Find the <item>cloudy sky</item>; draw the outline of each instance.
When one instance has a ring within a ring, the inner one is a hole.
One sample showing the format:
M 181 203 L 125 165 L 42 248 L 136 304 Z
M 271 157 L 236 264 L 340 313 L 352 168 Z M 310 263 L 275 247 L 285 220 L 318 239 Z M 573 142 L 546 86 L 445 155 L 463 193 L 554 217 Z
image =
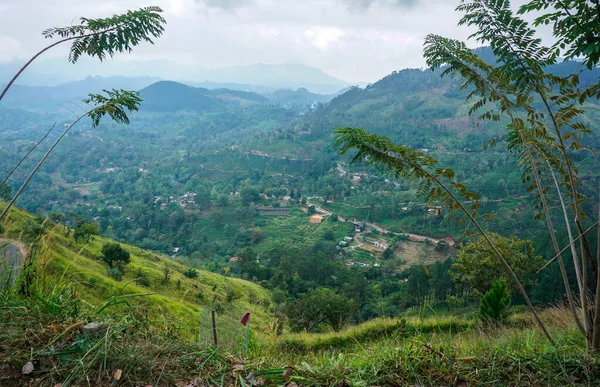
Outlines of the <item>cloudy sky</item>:
M 68 25 L 77 21 L 77 16 L 100 17 L 148 5 L 160 5 L 163 9 L 168 23 L 165 34 L 154 47 L 147 45 L 139 48 L 132 54 L 116 60 L 141 60 L 164 59 L 206 68 L 264 63 L 298 63 L 320 68 L 331 75 L 349 82 L 374 82 L 392 71 L 410 67 L 423 67 L 422 45 L 425 34 L 434 33 L 465 40 L 470 32 L 468 28 L 455 26 L 461 14 L 453 11 L 460 0 L 155 0 L 150 2 L 135 0 L 0 0 L 0 63 L 26 58 L 46 43 L 39 33 L 47 27 Z M 46 57 L 65 56 L 65 47 L 51 51 Z

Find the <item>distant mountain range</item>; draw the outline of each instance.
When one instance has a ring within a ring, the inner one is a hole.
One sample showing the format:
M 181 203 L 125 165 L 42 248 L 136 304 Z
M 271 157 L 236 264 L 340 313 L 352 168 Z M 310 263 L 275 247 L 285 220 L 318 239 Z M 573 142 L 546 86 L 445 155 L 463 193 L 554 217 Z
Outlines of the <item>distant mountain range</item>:
M 104 89 L 118 89 L 139 90 L 143 100 L 142 111 L 165 112 L 190 111 L 200 112 L 211 111 L 233 104 L 237 106 L 245 106 L 257 104 L 267 104 L 278 105 L 297 112 L 302 112 L 319 103 L 328 102 L 338 94 L 319 94 L 313 93 L 304 88 L 294 89 L 276 89 L 267 87 L 257 88 L 260 92 L 248 91 L 243 84 L 206 83 L 207 87 L 196 87 L 202 83 L 185 84 L 172 81 L 164 81 L 157 78 L 147 77 L 89 77 L 83 80 L 65 83 L 57 86 L 26 86 L 14 84 L 2 102 L 3 107 L 19 108 L 38 111 L 59 111 L 61 105 L 69 107 L 74 103 L 80 104 L 82 99 L 91 93 L 99 93 Z
M 240 89 L 230 85 L 239 85 L 250 91 L 259 91 L 255 88 L 265 87 L 271 91 L 282 88 L 305 88 L 314 93 L 332 94 L 350 85 L 348 83 L 327 74 L 320 69 L 298 64 L 260 64 L 209 69 L 205 69 L 194 66 L 188 66 L 165 60 L 149 61 L 124 61 L 114 60 L 101 63 L 87 59 L 83 59 L 74 65 L 62 60 L 43 60 L 32 64 L 21 76 L 18 83 L 31 86 L 56 86 L 60 84 L 86 78 L 90 76 L 113 77 L 117 76 L 168 79 L 188 83 L 197 83 L 201 86 L 206 87 L 206 83 L 217 83 L 224 87 L 232 89 Z M 15 61 L 10 63 L 0 64 L 0 83 L 6 83 L 23 63 Z
M 159 78 L 145 77 L 138 77 L 134 78 L 121 76 L 119 77 L 91 77 L 78 81 L 69 82 L 55 86 L 26 86 L 19 84 L 14 84 L 6 95 L 2 102 L 3 106 L 47 111 L 50 110 L 56 110 L 59 104 L 70 103 L 74 102 L 79 103 L 81 99 L 91 93 L 98 93 L 105 89 L 116 89 L 139 90 L 147 86 L 160 80 Z
M 223 108 L 230 103 L 235 103 L 242 106 L 269 103 L 268 99 L 258 94 L 244 91 L 238 91 L 226 89 L 219 89 L 211 90 L 203 88 L 192 87 L 184 84 L 170 81 L 160 81 L 145 88 L 140 91 L 140 95 L 143 100 L 141 111 L 166 112 L 175 112 L 184 110 L 201 112 L 206 111 L 213 111 L 219 108 Z

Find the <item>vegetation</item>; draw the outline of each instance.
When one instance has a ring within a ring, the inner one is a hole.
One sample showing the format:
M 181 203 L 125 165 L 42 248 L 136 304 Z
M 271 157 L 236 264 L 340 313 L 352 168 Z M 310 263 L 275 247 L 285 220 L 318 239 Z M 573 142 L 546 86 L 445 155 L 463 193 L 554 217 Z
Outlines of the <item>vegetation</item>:
M 480 308 L 479 315 L 483 320 L 497 324 L 505 320 L 507 311 L 507 307 L 510 301 L 510 297 L 505 280 L 498 280 L 493 283 L 491 287 L 483 296 L 480 302 Z
M 460 24 L 474 28 L 473 39 L 490 46 L 471 51 L 465 43 L 432 34 L 425 39 L 425 58 L 431 71 L 403 70 L 363 89 L 352 88 L 325 104 L 305 90 L 267 95 L 225 89 L 209 90 L 167 81 L 155 83 L 137 93 L 121 90 L 88 95 L 89 109 L 73 121 L 58 114 L 0 108 L 0 131 L 4 141 L 0 170 L 7 177 L 0 186 L 0 379 L 16 385 L 283 385 L 290 386 L 355 385 L 598 385 L 597 351 L 600 347 L 600 273 L 597 254 L 600 241 L 592 237 L 600 198 L 595 190 L 599 146 L 597 102 L 600 92 L 598 13 L 591 4 L 573 1 L 532 0 L 515 13 L 507 0 L 462 1 Z M 105 19 L 81 19 L 81 25 L 47 30 L 46 36 L 64 38 L 40 52 L 71 40 L 71 62 L 85 54 L 102 59 L 162 35 L 164 22 L 158 8 L 152 7 Z M 552 23 L 556 45 L 544 46 L 533 27 Z M 49 118 L 65 128 L 61 135 L 46 129 Z M 531 25 L 518 15 L 541 11 Z M 20 132 L 7 130 L 15 126 L 33 129 Z M 14 202 L 37 216 L 12 207 Z
M 466 289 L 473 289 L 483 294 L 489 290 L 495 282 L 502 280 L 509 280 L 507 273 L 499 262 L 495 259 L 494 252 L 481 236 L 479 239 L 471 243 L 461 250 L 453 267 L 455 274 L 455 281 Z M 490 232 L 489 236 L 494 245 L 506 260 L 526 288 L 532 289 L 536 282 L 535 273 L 543 264 L 542 258 L 536 255 L 531 241 L 523 241 L 513 237 L 509 239 Z M 512 284 L 511 291 L 518 292 L 516 286 Z
M 110 243 L 102 246 L 102 258 L 108 265 L 111 269 L 115 266 L 122 266 L 126 265 L 130 263 L 130 255 L 128 251 L 122 248 L 119 244 L 114 243 Z

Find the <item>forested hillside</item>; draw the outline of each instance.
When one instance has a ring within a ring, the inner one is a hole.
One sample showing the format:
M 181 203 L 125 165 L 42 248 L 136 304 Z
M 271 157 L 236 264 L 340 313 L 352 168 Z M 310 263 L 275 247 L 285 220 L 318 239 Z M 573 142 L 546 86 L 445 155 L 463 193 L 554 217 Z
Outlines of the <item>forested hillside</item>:
M 460 1 L 461 25 L 473 30 L 468 42 L 415 31 L 398 34 L 379 27 L 349 29 L 350 23 L 367 21 L 376 12 L 398 13 L 397 7 L 416 17 L 441 15 L 437 4 L 425 13 L 408 2 L 366 2 L 330 8 L 314 3 L 321 22 L 312 15 L 296 24 L 300 5 L 282 11 L 278 2 L 197 3 L 207 16 L 202 28 L 218 17 L 228 35 L 248 34 L 235 42 L 236 60 L 246 61 L 254 44 L 276 47 L 291 36 L 295 42 L 288 55 L 318 54 L 320 63 L 336 63 L 339 71 L 351 73 L 368 63 L 380 69 L 400 58 L 394 49 L 366 60 L 346 51 L 360 35 L 362 56 L 372 52 L 370 43 L 411 45 L 412 36 L 423 36 L 423 68 L 398 70 L 369 85 L 336 91 L 347 83 L 306 65 L 239 65 L 205 70 L 165 60 L 154 61 L 155 69 L 178 70 L 177 80 L 191 74 L 213 74 L 210 82 L 187 83 L 152 78 L 96 77 L 51 87 L 25 86 L 14 82 L 38 57 L 58 45 L 70 46 L 67 62 L 116 59 L 162 37 L 169 16 L 183 23 L 198 19 L 189 4 L 170 4 L 168 13 L 155 5 L 99 19 L 82 17 L 68 26 L 45 29 L 41 35 L 50 41 L 0 90 L 0 246 L 0 384 L 66 386 L 74 385 L 277 386 L 524 385 L 598 385 L 600 339 L 600 201 L 599 186 L 600 14 L 591 2 L 531 0 L 515 10 L 507 0 Z M 161 55 L 228 62 L 226 49 L 214 58 L 176 40 Z M 264 21 L 278 12 L 294 30 L 264 28 Z M 547 47 L 534 28 L 547 25 L 552 40 Z M 336 26 L 321 25 L 333 9 L 343 23 Z M 489 47 L 470 48 L 472 41 Z M 257 50 L 270 61 L 272 53 Z M 249 17 L 259 8 L 265 15 Z
M 488 220 L 490 227 L 505 235 L 535 238 L 542 225 L 534 220 L 528 203 L 531 199 L 516 169 L 515 159 L 504 149 L 503 123 L 478 123 L 476 117 L 468 117 L 468 105 L 456 79 L 440 78 L 440 73 L 415 69 L 398 71 L 363 89 L 353 88 L 300 116 L 293 109 L 271 104 L 267 98 L 253 93 L 223 89 L 208 90 L 171 82 L 158 82 L 140 91 L 144 102 L 127 129 L 107 123 L 93 130 L 83 126 L 59 147 L 17 203 L 38 215 L 66 214 L 67 224 L 74 226 L 79 220 L 98 223 L 104 235 L 175 257 L 188 264 L 250 279 L 280 293 L 280 305 L 322 285 L 337 290 L 354 303 L 346 317 L 359 322 L 382 313 L 393 315 L 431 295 L 441 300 L 462 290 L 452 286 L 445 260 L 455 254 L 452 245 L 468 238 L 451 214 L 417 197 L 415 183 L 395 179 L 375 169 L 350 167 L 347 158 L 339 158 L 332 148 L 333 128 L 343 126 L 364 127 L 439 159 L 442 164 L 455 170 L 459 181 L 482 195 L 483 212 L 496 215 Z M 48 115 L 3 109 L 3 174 L 45 129 L 53 117 Z M 585 179 L 595 179 L 594 156 L 580 159 Z M 418 266 L 423 264 L 432 265 L 430 277 L 420 277 Z M 539 291 L 539 302 L 551 302 L 557 294 Z M 593 123 L 598 111 L 589 109 L 585 118 Z M 14 185 L 24 178 L 24 172 L 17 171 L 12 181 Z M 364 222 L 368 225 L 357 229 L 346 221 Z M 537 249 L 545 251 L 548 241 L 539 239 Z M 557 71 L 571 71 L 570 63 L 559 65 Z M 485 144 L 496 138 L 498 146 L 484 149 Z M 390 284 L 381 294 L 379 284 Z M 408 279 L 404 285 L 389 281 Z M 410 240 L 409 234 L 420 235 L 420 239 Z M 439 244 L 444 237 L 451 245 Z M 232 257 L 247 257 L 239 262 Z M 596 137 L 588 145 L 595 146 Z

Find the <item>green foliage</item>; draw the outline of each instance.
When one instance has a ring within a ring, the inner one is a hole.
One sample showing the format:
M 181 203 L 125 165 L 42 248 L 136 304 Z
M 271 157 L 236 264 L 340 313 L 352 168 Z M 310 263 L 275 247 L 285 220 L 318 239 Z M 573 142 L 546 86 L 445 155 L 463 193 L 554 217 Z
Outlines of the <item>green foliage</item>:
M 590 69 L 594 67 L 600 59 L 600 51 L 598 47 L 599 39 L 600 17 L 597 4 L 574 0 L 534 0 L 520 6 L 519 14 L 525 14 L 536 11 L 546 11 L 535 18 L 534 26 L 539 26 L 553 24 L 553 35 L 557 40 L 552 47 L 565 59 L 584 58 L 583 63 Z
M 114 122 L 121 124 L 129 124 L 129 119 L 125 110 L 132 111 L 137 111 L 141 100 L 138 92 L 125 90 L 116 90 L 103 90 L 106 95 L 98 94 L 89 94 L 87 98 L 82 101 L 93 106 L 92 110 L 87 114 L 92 120 L 92 124 L 94 127 L 98 126 L 102 117 L 108 115 Z
M 1 184 L 0 187 L 0 199 L 4 200 L 6 202 L 10 201 L 12 197 L 12 189 L 9 185 L 5 184 Z
M 23 233 L 26 237 L 30 239 L 34 239 L 34 240 L 38 238 L 42 235 L 44 231 L 42 226 L 39 221 L 33 220 L 29 220 L 24 223 L 23 228 Z
M 495 253 L 482 236 L 475 241 L 469 244 L 460 251 L 456 262 L 453 266 L 454 280 L 466 289 L 475 289 L 482 294 L 492 287 L 493 283 L 501 280 L 510 281 L 503 265 L 497 258 Z M 507 238 L 490 232 L 489 236 L 497 250 L 501 253 L 523 284 L 530 287 L 536 283 L 535 273 L 543 263 L 542 258 L 535 254 L 532 242 L 528 240 L 521 240 L 515 237 Z M 516 284 L 511 283 L 510 287 L 513 292 L 517 291 Z
M 111 268 L 107 269 L 107 275 L 117 281 L 121 281 L 123 278 L 123 273 L 121 268 L 119 267 L 109 267 Z
M 419 181 L 418 194 L 426 199 L 429 203 L 440 202 L 446 207 L 454 211 L 460 208 L 460 204 L 457 200 L 457 196 L 474 203 L 470 205 L 472 211 L 476 210 L 481 206 L 478 202 L 480 196 L 470 191 L 462 184 L 454 180 L 455 174 L 452 169 L 436 167 L 438 161 L 422 152 L 413 150 L 409 147 L 395 145 L 389 137 L 379 136 L 360 128 L 339 128 L 335 130 L 336 136 L 334 145 L 342 156 L 351 150 L 357 149 L 357 153 L 352 157 L 352 163 L 360 162 L 380 168 L 388 168 L 396 179 L 405 178 Z M 446 183 L 445 187 L 439 183 Z
M 150 279 L 148 275 L 143 269 L 139 268 L 138 268 L 134 275 L 137 284 L 144 287 L 149 288 L 152 284 Z
M 194 268 L 190 267 L 191 268 L 186 269 L 183 273 L 185 276 L 191 279 L 197 278 L 199 274 L 198 275 L 198 271 Z
M 73 236 L 76 241 L 85 240 L 86 243 L 88 243 L 92 240 L 94 236 L 99 235 L 100 231 L 98 223 L 82 222 L 77 227 L 74 232 Z
M 69 56 L 69 61 L 75 63 L 84 54 L 103 60 L 108 56 L 113 57 L 116 53 L 129 52 L 142 41 L 153 43 L 152 38 L 159 38 L 164 31 L 165 19 L 159 14 L 163 11 L 158 7 L 152 6 L 133 11 L 129 11 L 125 14 L 102 19 L 96 19 L 80 18 L 80 23 L 68 27 L 52 28 L 45 30 L 43 34 L 45 38 L 52 38 L 56 36 L 73 41 Z
M 167 263 L 164 263 L 162 270 L 162 272 L 163 276 L 161 281 L 162 285 L 168 285 L 172 276 L 173 272 L 172 266 Z
M 286 314 L 289 320 L 290 326 L 293 331 L 298 331 L 303 330 L 308 333 L 312 331 L 322 323 L 326 322 L 336 331 L 342 328 L 356 307 L 354 301 L 336 293 L 330 289 L 324 288 L 318 288 L 300 296 L 297 301 L 289 304 L 286 308 Z
M 441 240 L 436 244 L 435 248 L 435 252 L 436 251 L 440 253 L 445 254 L 450 250 L 450 246 L 447 241 Z
M 102 248 L 102 258 L 105 263 L 107 263 L 110 268 L 119 267 L 129 264 L 131 259 L 130 254 L 126 249 L 122 248 L 120 244 L 114 243 L 105 244 Z
M 225 300 L 227 303 L 231 303 L 236 300 L 240 299 L 242 295 L 240 291 L 229 283 L 227 283 L 225 289 Z
M 494 282 L 489 290 L 485 293 L 480 302 L 479 317 L 485 321 L 497 324 L 503 322 L 506 318 L 507 312 L 507 308 L 510 302 L 510 296 L 507 285 L 505 280 L 501 280 Z

